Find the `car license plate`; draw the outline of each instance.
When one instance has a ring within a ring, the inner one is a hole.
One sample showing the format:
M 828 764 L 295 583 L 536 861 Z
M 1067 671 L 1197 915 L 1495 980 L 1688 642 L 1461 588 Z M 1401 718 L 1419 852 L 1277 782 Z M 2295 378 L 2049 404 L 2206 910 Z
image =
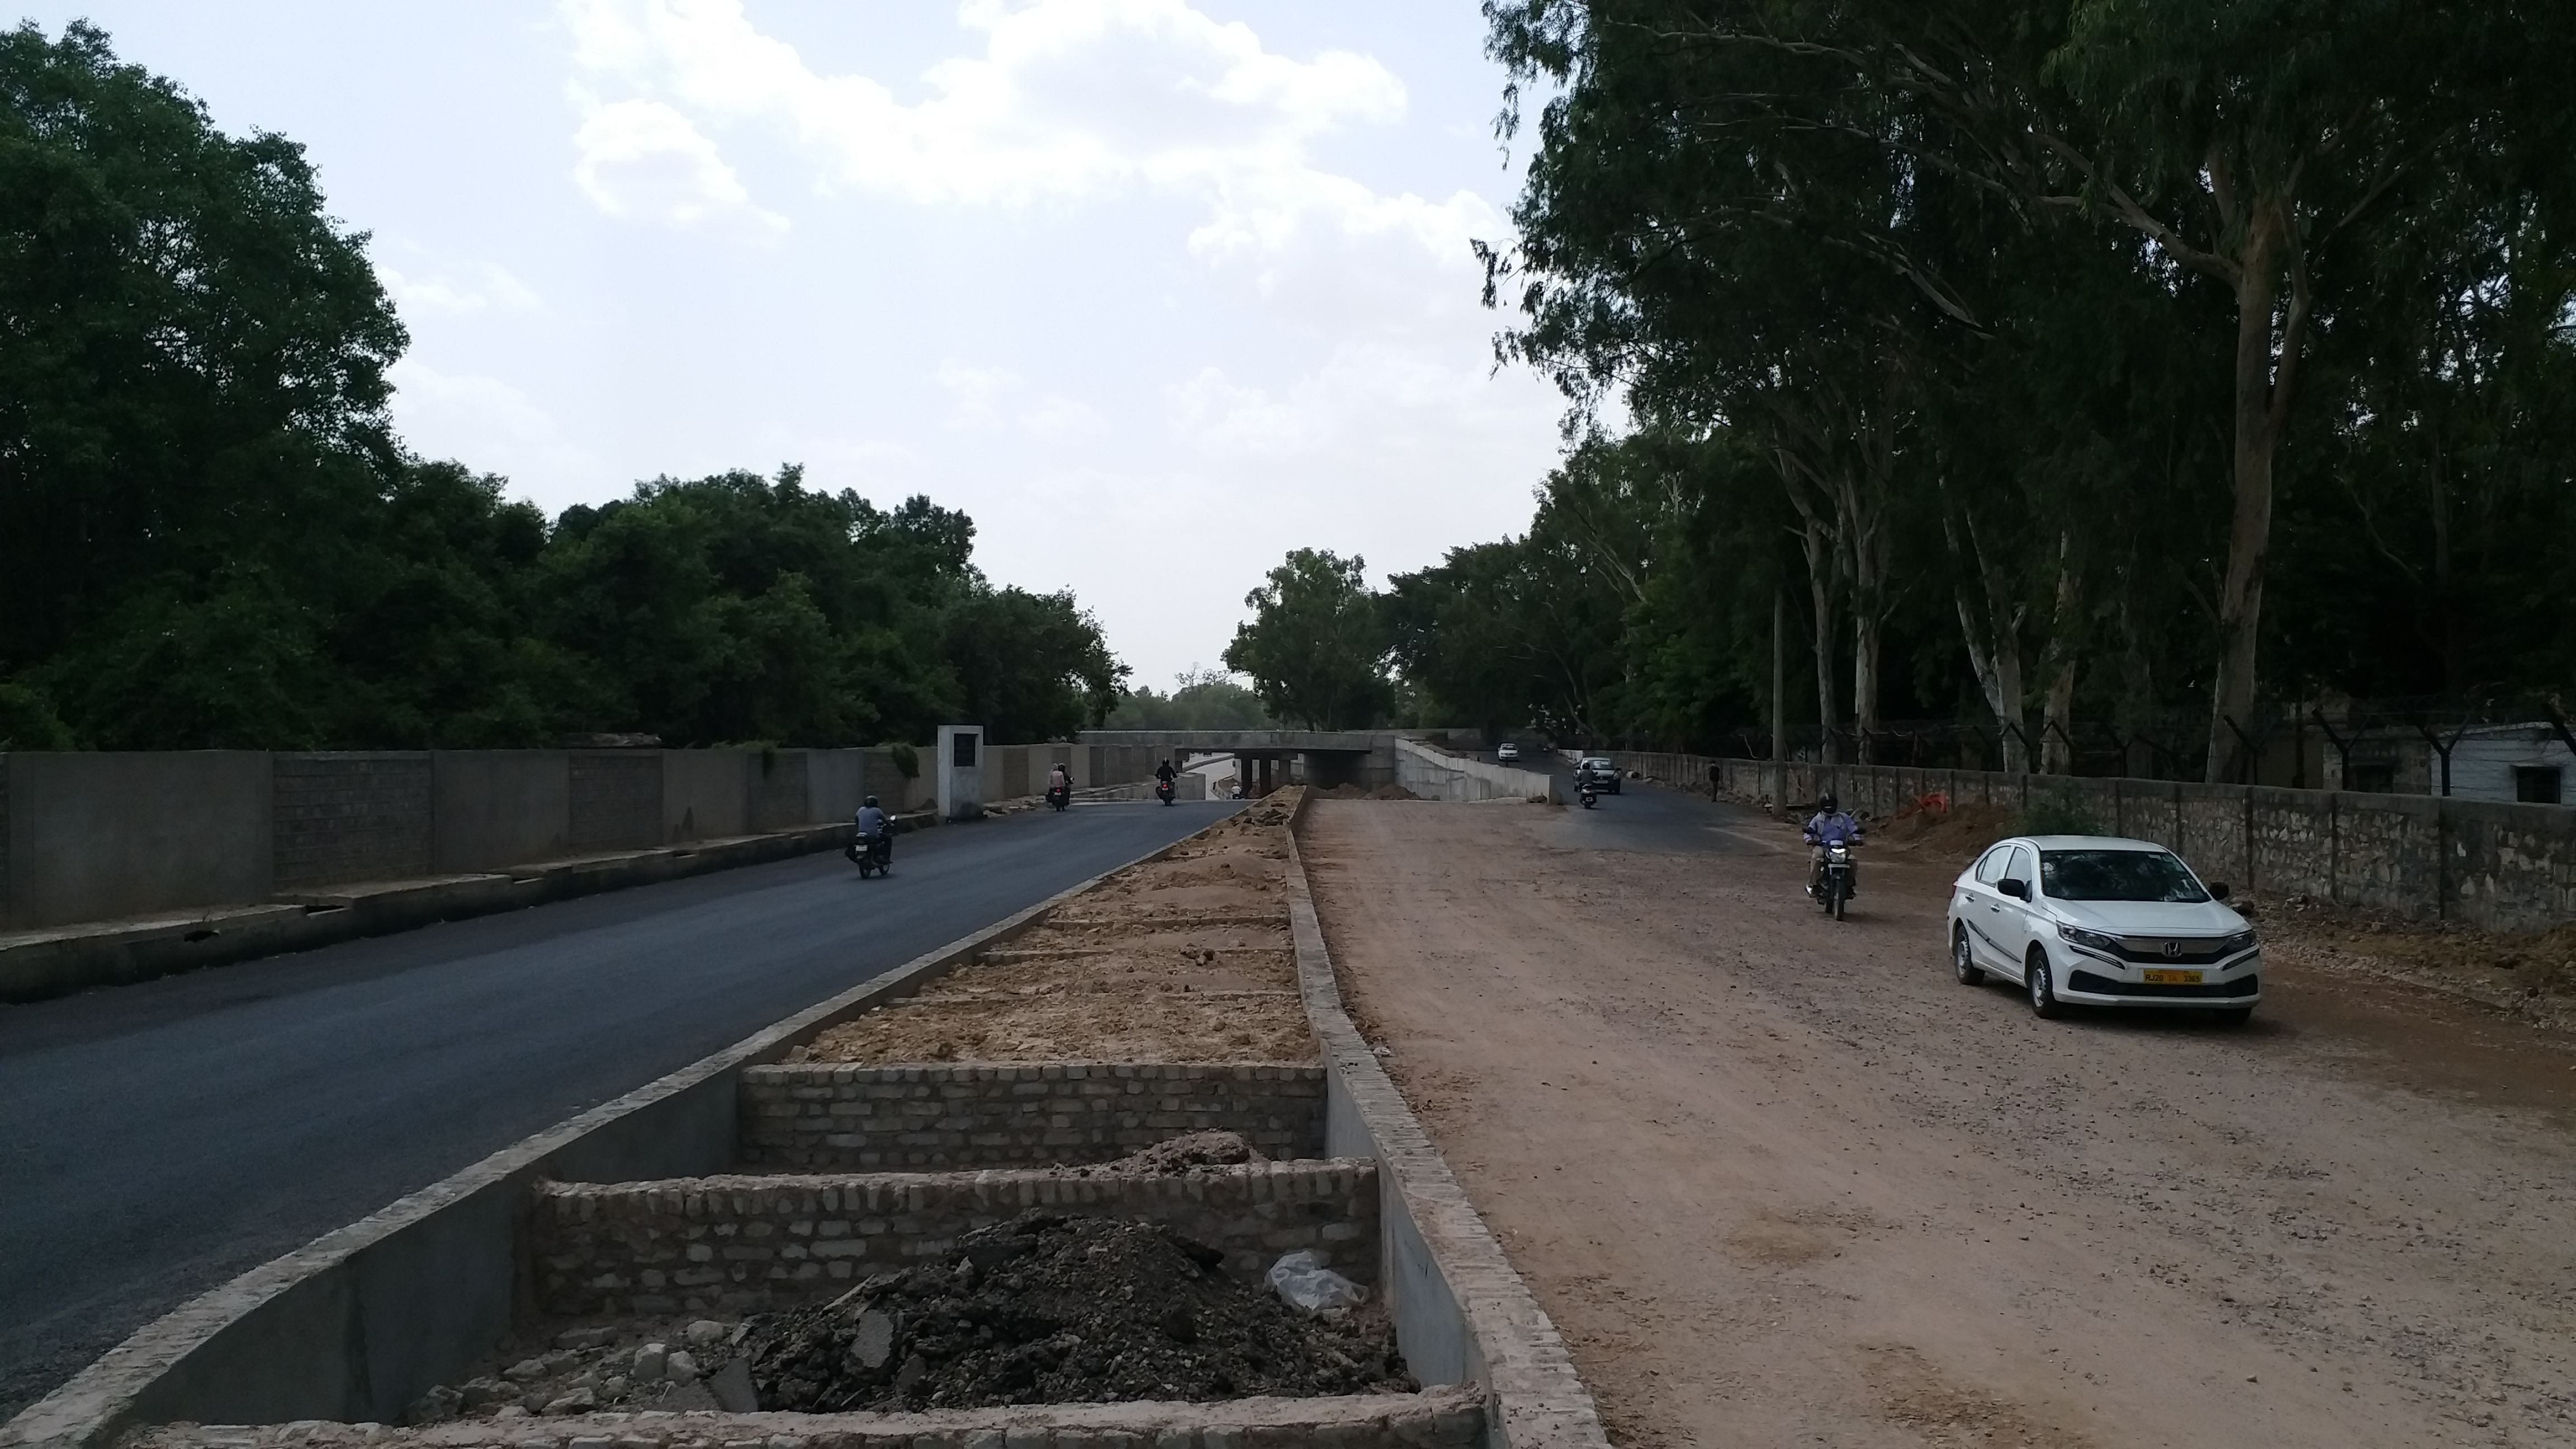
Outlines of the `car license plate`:
M 2202 983 L 2203 972 L 2199 970 L 2159 969 L 2147 969 L 2142 972 L 2143 980 L 2149 984 L 2191 985 Z

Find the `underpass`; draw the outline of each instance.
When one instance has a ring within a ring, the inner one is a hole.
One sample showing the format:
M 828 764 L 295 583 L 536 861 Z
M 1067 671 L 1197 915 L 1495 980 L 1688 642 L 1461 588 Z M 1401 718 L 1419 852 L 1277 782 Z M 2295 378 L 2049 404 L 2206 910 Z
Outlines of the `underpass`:
M 1200 828 L 1235 805 L 1081 805 L 906 836 L 891 880 L 861 882 L 837 854 L 783 861 L 0 1011 L 0 1396 L 0 1419 L 32 1401 L 145 1322 L 210 1286 L 372 1211 L 522 1137 L 697 1059 L 771 1022 Z

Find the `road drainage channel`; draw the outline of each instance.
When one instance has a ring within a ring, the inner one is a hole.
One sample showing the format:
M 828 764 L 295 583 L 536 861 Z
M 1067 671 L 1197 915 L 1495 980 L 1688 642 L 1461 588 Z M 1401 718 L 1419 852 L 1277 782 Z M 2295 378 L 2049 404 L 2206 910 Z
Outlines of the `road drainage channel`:
M 287 1391 L 264 1414 L 216 1427 L 226 1396 L 185 1392 L 189 1353 L 169 1353 L 162 1379 L 82 1423 L 52 1399 L 9 1428 L 16 1438 L 103 1446 L 121 1428 L 130 1449 L 240 1449 L 348 1444 L 633 1449 L 753 1442 L 992 1449 L 1049 1443 L 1444 1445 L 1604 1442 L 1573 1376 L 1499 1397 L 1488 1363 L 1544 1357 L 1555 1340 L 1542 1315 L 1479 1309 L 1478 1274 L 1439 1262 L 1443 1228 L 1412 1221 L 1416 1193 L 1380 1178 L 1386 1089 L 1356 1091 L 1326 1059 L 1347 1024 L 1332 993 L 1292 844 L 1298 793 L 1285 791 L 869 995 L 786 1025 L 706 1074 L 707 1087 L 731 1086 L 730 1161 L 723 1172 L 603 1180 L 562 1147 L 495 1179 L 510 1191 L 510 1306 L 495 1327 L 358 1375 L 378 1405 L 397 1376 L 413 1378 L 385 1424 L 296 1416 Z M 618 1168 L 654 1154 L 605 1153 Z

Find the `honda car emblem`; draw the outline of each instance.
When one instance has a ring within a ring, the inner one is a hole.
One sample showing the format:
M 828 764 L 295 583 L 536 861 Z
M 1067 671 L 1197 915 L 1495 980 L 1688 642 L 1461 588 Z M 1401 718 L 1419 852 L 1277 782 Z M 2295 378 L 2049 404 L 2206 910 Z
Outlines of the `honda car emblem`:
M 2180 956 L 2183 951 L 2182 943 L 2175 941 L 2168 941 L 2163 943 L 2161 949 L 2164 956 L 2171 958 Z

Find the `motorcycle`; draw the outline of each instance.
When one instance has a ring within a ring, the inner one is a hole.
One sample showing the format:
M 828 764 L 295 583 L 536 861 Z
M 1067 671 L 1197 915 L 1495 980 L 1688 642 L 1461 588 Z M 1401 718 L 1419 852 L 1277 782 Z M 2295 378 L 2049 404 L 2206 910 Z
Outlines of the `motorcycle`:
M 1578 794 L 1582 807 L 1587 810 L 1596 807 L 1599 791 L 1588 777 L 1579 783 Z
M 1051 808 L 1059 812 L 1065 810 L 1069 803 L 1070 786 L 1050 786 L 1046 793 L 1046 801 Z
M 858 867 L 862 880 L 872 875 L 891 876 L 891 835 L 882 834 L 861 837 L 848 848 L 846 854 Z
M 1174 781 L 1166 779 L 1158 781 L 1155 793 L 1160 802 L 1167 806 L 1174 804 L 1176 797 L 1176 786 Z
M 1814 891 L 1819 904 L 1824 911 L 1838 921 L 1843 920 L 1852 887 L 1853 865 L 1849 842 L 1838 839 L 1825 843 L 1825 856 Z

